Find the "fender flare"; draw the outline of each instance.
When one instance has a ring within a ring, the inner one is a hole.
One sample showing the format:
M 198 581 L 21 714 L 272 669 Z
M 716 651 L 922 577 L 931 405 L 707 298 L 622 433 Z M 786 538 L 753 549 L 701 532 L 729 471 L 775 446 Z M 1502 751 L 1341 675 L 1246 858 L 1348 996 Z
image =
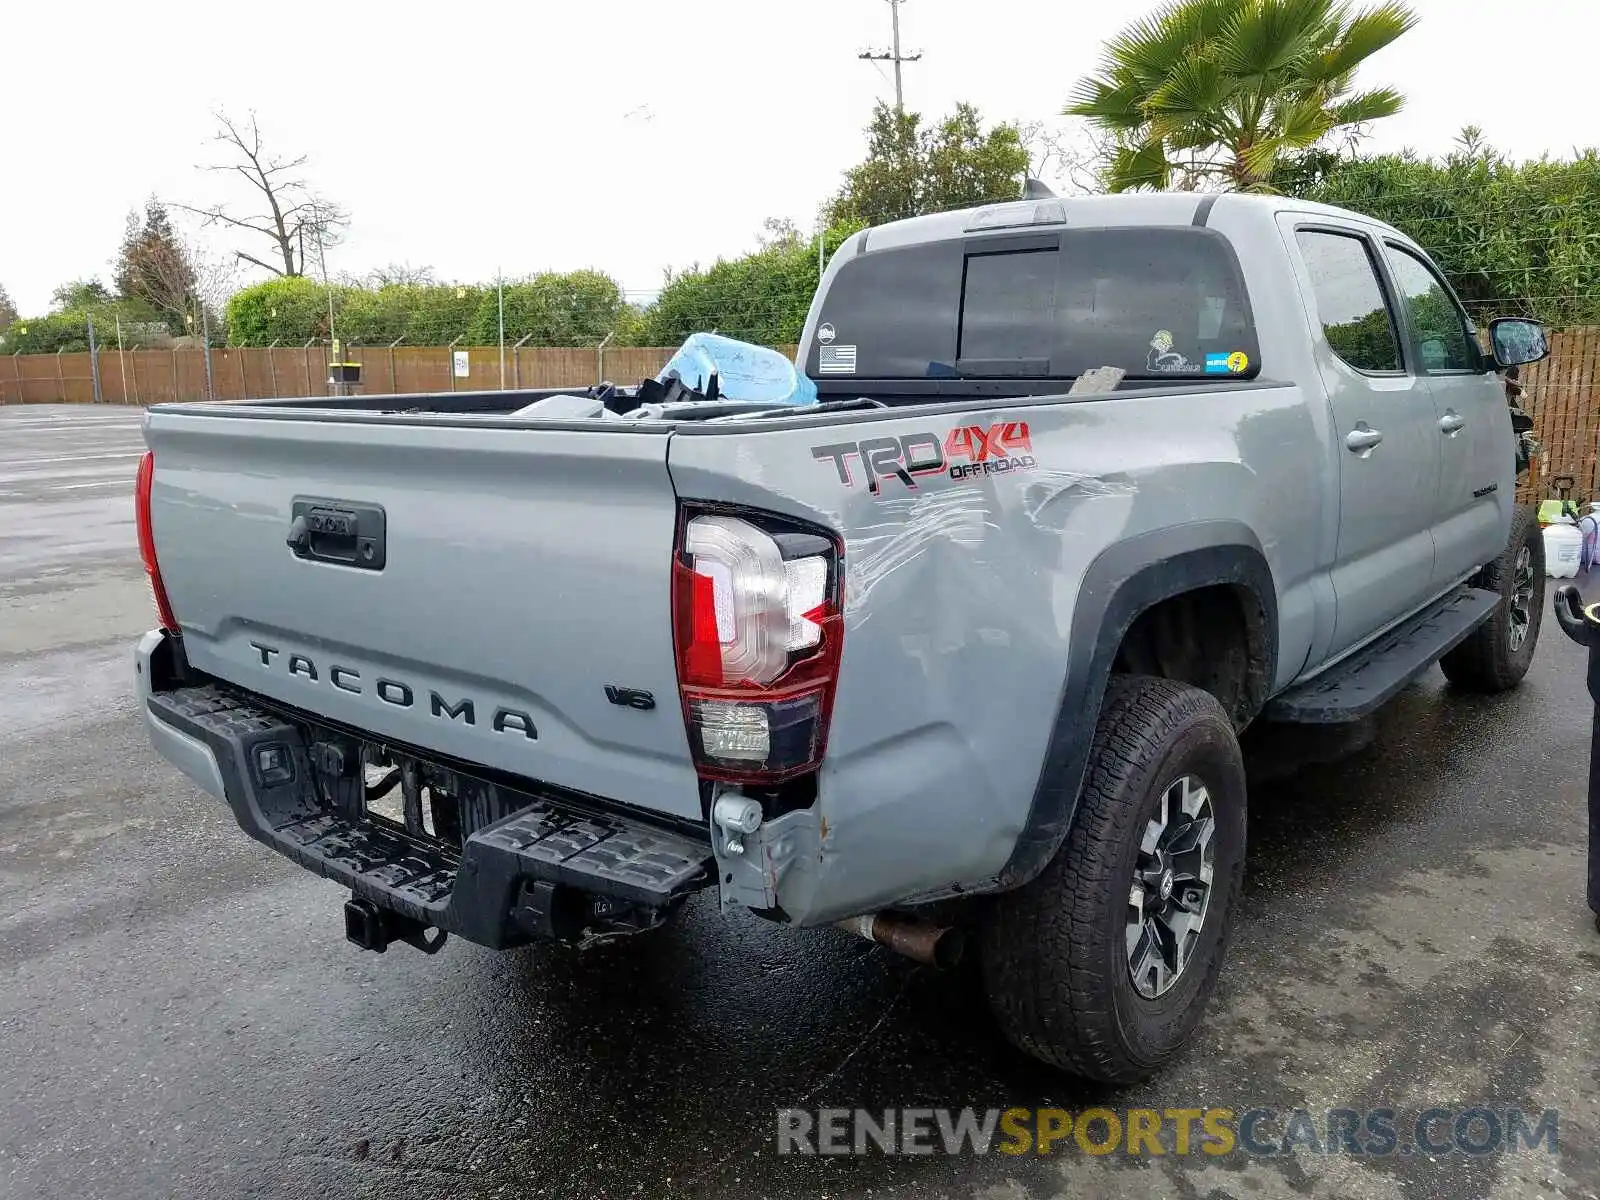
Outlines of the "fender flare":
M 1075 603 L 1068 661 L 1059 701 L 1027 821 L 997 882 L 1001 890 L 1021 886 L 1040 873 L 1063 843 L 1075 813 L 1097 720 L 1117 650 L 1137 616 L 1163 600 L 1204 587 L 1230 584 L 1254 599 L 1256 611 L 1245 610 L 1252 640 L 1267 657 L 1250 693 L 1250 717 L 1266 702 L 1275 676 L 1277 648 L 1277 594 L 1270 568 L 1254 531 L 1238 521 L 1201 521 L 1153 531 L 1113 544 L 1098 555 L 1086 571 Z

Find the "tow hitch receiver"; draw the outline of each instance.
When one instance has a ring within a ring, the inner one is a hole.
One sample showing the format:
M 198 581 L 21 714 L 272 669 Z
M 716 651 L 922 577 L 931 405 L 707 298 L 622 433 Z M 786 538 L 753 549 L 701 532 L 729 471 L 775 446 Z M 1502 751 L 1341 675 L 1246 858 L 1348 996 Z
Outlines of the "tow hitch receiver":
M 383 954 L 392 941 L 401 941 L 431 955 L 440 951 L 448 936 L 444 930 L 437 930 L 434 938 L 428 939 L 429 927 L 402 915 L 385 909 L 366 898 L 354 896 L 344 904 L 345 933 L 347 940 L 364 949 Z

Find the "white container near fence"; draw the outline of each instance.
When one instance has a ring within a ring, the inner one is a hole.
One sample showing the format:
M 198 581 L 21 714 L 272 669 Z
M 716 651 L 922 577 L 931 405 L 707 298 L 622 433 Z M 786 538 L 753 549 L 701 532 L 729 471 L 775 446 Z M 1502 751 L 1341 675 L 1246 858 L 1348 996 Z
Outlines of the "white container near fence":
M 1569 517 L 1563 517 L 1558 521 L 1546 526 L 1543 530 L 1547 575 L 1553 578 L 1571 578 L 1577 575 L 1580 567 L 1583 544 L 1583 535 Z

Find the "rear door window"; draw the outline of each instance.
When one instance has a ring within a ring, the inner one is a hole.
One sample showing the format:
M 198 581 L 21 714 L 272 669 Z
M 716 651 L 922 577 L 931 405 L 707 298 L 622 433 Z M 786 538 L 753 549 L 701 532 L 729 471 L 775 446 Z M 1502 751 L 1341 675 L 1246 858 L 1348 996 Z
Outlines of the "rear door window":
M 1444 281 L 1427 263 L 1401 245 L 1387 243 L 1388 258 L 1409 317 L 1419 363 L 1426 373 L 1457 372 L 1480 372 L 1483 358 L 1477 348 L 1475 330 L 1471 321 L 1457 303 Z
M 1309 274 L 1317 315 L 1330 349 L 1353 369 L 1365 373 L 1396 373 L 1403 369 L 1399 342 L 1392 313 L 1365 238 L 1358 235 L 1311 229 L 1298 230 L 1296 239 Z

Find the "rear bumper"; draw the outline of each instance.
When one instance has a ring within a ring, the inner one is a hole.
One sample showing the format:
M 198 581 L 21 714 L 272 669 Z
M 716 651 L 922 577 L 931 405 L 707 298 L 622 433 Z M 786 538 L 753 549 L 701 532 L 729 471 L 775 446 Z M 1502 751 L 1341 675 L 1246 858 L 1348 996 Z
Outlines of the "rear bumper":
M 692 836 L 609 813 L 581 811 L 547 797 L 517 793 L 518 811 L 472 832 L 458 851 L 324 804 L 314 779 L 306 728 L 239 692 L 207 681 L 182 686 L 180 654 L 167 634 L 145 634 L 136 651 L 136 674 L 145 719 L 157 750 L 195 783 L 227 804 L 245 833 L 310 870 L 349 887 L 355 895 L 409 919 L 496 949 L 521 944 L 539 936 L 566 936 L 587 928 L 646 927 L 712 877 L 712 848 Z

